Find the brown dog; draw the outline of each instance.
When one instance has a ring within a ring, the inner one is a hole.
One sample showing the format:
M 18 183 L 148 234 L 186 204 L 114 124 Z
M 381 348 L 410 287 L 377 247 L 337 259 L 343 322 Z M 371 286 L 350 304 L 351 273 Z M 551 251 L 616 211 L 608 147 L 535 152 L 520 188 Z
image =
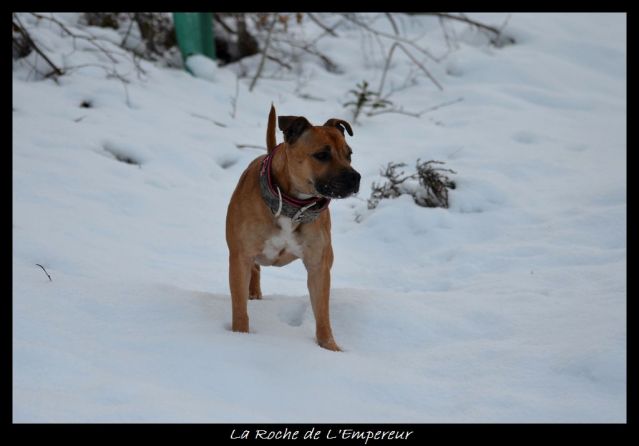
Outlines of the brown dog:
M 352 136 L 351 126 L 344 120 L 330 119 L 322 126 L 312 126 L 305 117 L 280 116 L 277 123 L 284 134 L 284 142 L 276 147 L 275 130 L 275 108 L 271 106 L 267 130 L 267 154 L 254 159 L 242 174 L 229 203 L 226 222 L 226 238 L 229 249 L 229 278 L 232 301 L 232 331 L 249 332 L 247 299 L 261 299 L 260 265 L 283 266 L 301 257 L 307 271 L 307 282 L 316 323 L 316 337 L 320 346 L 333 351 L 340 350 L 333 337 L 329 316 L 330 271 L 333 261 L 330 214 L 328 208 L 331 199 L 347 197 L 359 190 L 360 175 L 351 166 L 351 150 L 344 138 L 344 129 Z

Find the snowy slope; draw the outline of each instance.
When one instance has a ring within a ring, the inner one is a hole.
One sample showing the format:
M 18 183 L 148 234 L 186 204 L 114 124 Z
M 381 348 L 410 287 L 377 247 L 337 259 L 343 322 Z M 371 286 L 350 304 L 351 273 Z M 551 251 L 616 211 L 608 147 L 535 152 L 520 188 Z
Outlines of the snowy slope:
M 262 270 L 263 301 L 250 301 L 251 334 L 231 333 L 224 220 L 228 201 L 241 172 L 263 149 L 237 148 L 235 144 L 264 145 L 266 117 L 272 101 L 281 115 L 302 114 L 317 125 L 332 117 L 351 118 L 342 105 L 361 79 L 378 86 L 384 61 L 375 43 L 353 28 L 339 29 L 340 38 L 325 37 L 318 45 L 342 67 L 343 73 L 328 73 L 310 57 L 301 73 L 262 79 L 249 94 L 249 79 L 240 80 L 235 117 L 231 116 L 238 67 L 217 68 L 200 60 L 193 67 L 203 78 L 142 62 L 146 75 L 126 86 L 94 66 L 78 69 L 54 81 L 34 79 L 26 65 L 13 65 L 13 418 L 17 422 L 624 422 L 626 418 L 626 18 L 619 14 L 513 14 L 506 28 L 518 43 L 500 48 L 490 47 L 463 24 L 455 25 L 459 47 L 438 64 L 423 60 L 445 89 L 441 92 L 422 74 L 415 85 L 396 91 L 390 99 L 412 112 L 463 98 L 417 118 L 394 113 L 362 118 L 349 142 L 354 151 L 353 166 L 363 175 L 359 196 L 331 203 L 335 260 L 332 277 L 331 311 L 334 335 L 344 352 L 332 353 L 314 343 L 314 324 L 302 262 Z M 379 181 L 379 168 L 390 161 L 414 163 L 417 158 L 441 160 L 457 172 L 450 210 L 417 207 L 408 196 L 383 201 L 373 212 L 365 208 L 372 181 Z M 32 29 L 58 64 L 79 65 L 100 57 L 94 52 L 74 50 L 70 41 L 42 23 Z M 427 31 L 420 41 L 438 55 L 447 48 L 436 18 L 402 17 L 402 25 L 410 36 Z M 400 87 L 411 67 L 409 60 L 398 55 L 386 84 Z M 505 14 L 473 14 L 485 22 L 500 25 Z M 321 31 L 307 22 L 299 31 L 310 37 Z M 389 23 L 379 20 L 374 26 L 392 33 Z M 57 14 L 71 26 L 77 16 Z M 258 56 L 243 64 L 253 72 Z M 52 282 L 35 263 L 45 266 Z

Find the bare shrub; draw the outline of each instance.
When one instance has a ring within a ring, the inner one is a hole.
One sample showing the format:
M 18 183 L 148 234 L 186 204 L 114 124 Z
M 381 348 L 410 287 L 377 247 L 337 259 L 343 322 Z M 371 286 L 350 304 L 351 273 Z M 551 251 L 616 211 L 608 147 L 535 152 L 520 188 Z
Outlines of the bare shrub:
M 349 94 L 353 95 L 354 99 L 342 105 L 351 108 L 353 115 L 352 121 L 354 125 L 357 123 L 357 119 L 363 109 L 369 109 L 371 110 L 382 109 L 392 105 L 392 102 L 388 100 L 380 98 L 378 93 L 368 89 L 368 82 L 364 80 L 362 83 L 356 84 L 357 89 L 353 89 L 349 91 Z
M 430 160 L 422 163 L 419 158 L 416 162 L 416 172 L 407 176 L 402 168 L 406 167 L 406 163 L 397 163 L 389 162 L 385 168 L 379 174 L 387 180 L 381 183 L 373 183 L 371 196 L 368 200 L 368 209 L 375 209 L 382 199 L 396 198 L 403 194 L 411 195 L 418 206 L 449 208 L 448 189 L 455 189 L 457 184 L 445 174 L 456 174 L 454 170 L 437 167 L 445 162 Z

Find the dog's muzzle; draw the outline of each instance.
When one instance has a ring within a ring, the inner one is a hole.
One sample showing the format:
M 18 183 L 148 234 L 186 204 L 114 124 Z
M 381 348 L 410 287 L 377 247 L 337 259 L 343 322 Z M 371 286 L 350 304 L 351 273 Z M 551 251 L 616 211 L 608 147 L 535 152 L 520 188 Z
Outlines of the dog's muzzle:
M 317 191 L 323 196 L 330 198 L 345 198 L 358 192 L 361 178 L 361 175 L 353 169 L 345 169 L 335 176 L 325 181 L 317 181 L 315 185 Z

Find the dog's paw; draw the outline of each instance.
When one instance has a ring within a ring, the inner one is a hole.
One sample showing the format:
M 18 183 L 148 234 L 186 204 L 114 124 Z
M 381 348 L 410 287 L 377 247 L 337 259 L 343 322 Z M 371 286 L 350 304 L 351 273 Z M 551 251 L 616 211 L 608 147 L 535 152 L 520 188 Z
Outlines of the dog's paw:
M 258 294 L 250 294 L 249 296 L 249 300 L 261 300 L 262 298 L 262 294 L 260 293 Z
M 248 333 L 249 331 L 249 325 L 248 318 L 234 318 L 232 322 L 232 332 Z
M 331 351 L 342 351 L 342 350 L 336 343 L 333 339 L 328 339 L 330 340 L 318 340 L 318 343 L 321 347 Z

